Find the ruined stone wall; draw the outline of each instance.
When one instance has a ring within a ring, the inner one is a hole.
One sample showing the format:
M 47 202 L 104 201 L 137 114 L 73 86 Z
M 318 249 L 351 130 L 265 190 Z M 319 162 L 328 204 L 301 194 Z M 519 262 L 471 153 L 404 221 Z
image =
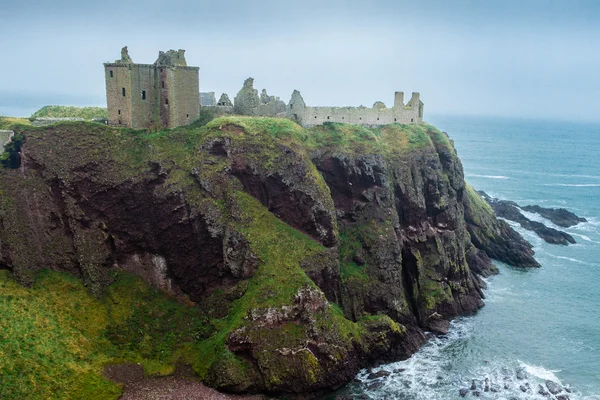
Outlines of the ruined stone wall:
M 4 152 L 4 147 L 11 139 L 14 134 L 14 132 L 10 130 L 0 130 L 0 154 Z
M 200 102 L 201 106 L 216 106 L 217 102 L 215 92 L 200 92 Z
M 402 105 L 403 92 L 397 92 L 394 108 L 387 108 L 382 102 L 377 102 L 372 108 L 362 107 L 312 107 L 306 106 L 299 92 L 295 91 L 293 95 L 287 110 L 288 116 L 295 119 L 304 127 L 310 127 L 328 122 L 335 122 L 353 124 L 368 126 L 377 126 L 395 123 L 405 124 L 416 123 L 422 123 L 422 115 L 423 107 L 418 93 L 414 93 L 408 104 Z
M 130 66 L 131 74 L 131 81 L 130 94 L 132 127 L 136 129 L 152 128 L 156 119 L 156 112 L 157 98 L 155 69 L 153 65 L 143 64 L 133 64 Z
M 285 103 L 275 96 L 269 96 L 263 88 L 260 98 L 257 91 L 253 86 L 254 78 L 248 78 L 244 83 L 242 88 L 234 98 L 234 112 L 241 115 L 262 116 L 268 116 L 272 117 L 286 112 L 286 107 Z
M 199 91 L 199 68 L 195 67 L 186 67 L 178 66 L 173 68 L 169 68 L 169 95 L 171 98 L 169 105 L 170 109 L 170 124 L 166 126 L 170 128 L 189 124 L 194 121 L 199 117 L 200 104 Z
M 234 107 L 232 106 L 223 106 L 218 105 L 214 106 L 202 106 L 201 109 L 210 112 L 214 113 L 216 115 L 220 115 L 233 114 L 234 112 Z
M 110 125 L 125 126 L 132 126 L 131 105 L 131 70 L 130 65 L 125 64 L 107 63 L 105 67 L 106 93 L 107 99 L 108 121 Z M 123 96 L 123 89 L 125 89 L 125 93 Z

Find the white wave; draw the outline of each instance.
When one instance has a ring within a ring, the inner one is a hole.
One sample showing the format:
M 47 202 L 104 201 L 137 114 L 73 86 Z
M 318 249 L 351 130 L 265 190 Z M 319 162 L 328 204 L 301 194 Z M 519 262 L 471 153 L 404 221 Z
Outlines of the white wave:
M 560 384 L 559 378 L 554 374 L 560 372 L 562 370 L 550 370 L 543 367 L 531 365 L 525 363 L 519 360 L 520 365 L 524 368 L 527 373 L 532 375 L 540 379 L 545 380 L 550 380 Z
M 380 366 L 371 370 L 363 370 L 356 376 L 361 383 L 354 383 L 348 386 L 343 394 L 353 396 L 366 395 L 368 399 L 377 400 L 391 399 L 404 400 L 439 400 L 460 399 L 459 389 L 468 389 L 470 398 L 475 397 L 470 386 L 475 385 L 475 390 L 479 391 L 480 398 L 490 400 L 505 400 L 511 398 L 522 400 L 539 400 L 538 386 L 545 386 L 545 382 L 549 380 L 566 387 L 556 374 L 562 371 L 540 366 L 518 360 L 511 360 L 498 357 L 478 360 L 476 356 L 472 365 L 457 369 L 453 359 L 460 352 L 468 351 L 467 345 L 473 339 L 475 318 L 462 318 L 452 322 L 450 332 L 444 336 L 433 336 L 420 350 L 407 360 Z M 596 399 L 595 395 L 584 395 L 572 389 L 568 396 L 573 400 L 589 400 Z M 384 370 L 388 377 L 373 379 L 368 379 L 369 373 Z M 490 390 L 486 392 L 486 385 Z M 524 393 L 523 387 L 527 388 Z
M 472 174 L 468 174 L 465 176 L 470 177 L 475 177 L 493 179 L 500 179 L 504 180 L 508 179 L 512 179 L 512 178 L 502 175 L 490 175 Z
M 585 241 L 597 244 L 600 244 L 600 242 L 598 241 L 593 240 L 588 236 L 581 234 L 569 231 L 567 232 L 573 236 L 579 237 Z
M 559 259 L 565 260 L 585 265 L 592 266 L 597 265 L 588 262 L 576 259 L 571 257 L 561 256 L 556 255 L 546 252 L 543 254 L 554 258 Z
M 575 184 L 571 184 L 557 183 L 553 183 L 551 184 L 543 184 L 543 186 L 550 186 L 569 187 L 600 187 L 600 183 L 595 183 Z

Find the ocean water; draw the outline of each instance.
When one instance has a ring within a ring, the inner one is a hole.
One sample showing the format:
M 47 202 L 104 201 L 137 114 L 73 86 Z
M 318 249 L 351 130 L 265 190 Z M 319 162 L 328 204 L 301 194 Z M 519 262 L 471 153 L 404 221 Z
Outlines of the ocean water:
M 525 270 L 498 263 L 500 274 L 487 279 L 486 305 L 477 315 L 454 320 L 448 336 L 432 337 L 426 345 L 410 359 L 373 369 L 386 369 L 391 375 L 379 382 L 366 379 L 369 371 L 363 371 L 357 376 L 363 383 L 351 383 L 336 394 L 366 395 L 371 399 L 396 399 L 417 400 L 460 399 L 459 388 L 470 388 L 474 379 L 479 387 L 486 380 L 501 390 L 497 392 L 481 392 L 481 399 L 542 399 L 537 386 L 548 378 L 571 388 L 570 399 L 600 400 L 600 124 L 480 118 L 438 117 L 428 121 L 448 133 L 453 140 L 464 166 L 466 180 L 474 187 L 498 198 L 513 200 L 522 205 L 535 204 L 546 207 L 565 207 L 590 221 L 565 230 L 575 237 L 577 244 L 567 246 L 549 245 L 532 233 L 513 225 L 532 244 L 542 268 Z M 526 214 L 531 218 L 553 226 L 550 222 L 534 214 Z M 531 391 L 523 392 L 519 387 L 528 383 Z M 522 370 L 522 379 L 517 379 L 517 370 Z M 466 398 L 476 398 L 470 392 Z

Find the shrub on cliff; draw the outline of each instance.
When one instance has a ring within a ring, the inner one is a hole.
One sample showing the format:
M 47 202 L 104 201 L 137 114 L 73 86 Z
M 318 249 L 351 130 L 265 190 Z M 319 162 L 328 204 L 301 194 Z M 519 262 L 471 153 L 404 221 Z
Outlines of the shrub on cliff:
M 22 134 L 18 133 L 13 136 L 12 140 L 5 145 L 4 149 L 4 153 L 0 154 L 0 163 L 3 167 L 12 168 L 18 168 L 20 165 L 21 158 L 20 154 L 22 145 L 26 137 Z

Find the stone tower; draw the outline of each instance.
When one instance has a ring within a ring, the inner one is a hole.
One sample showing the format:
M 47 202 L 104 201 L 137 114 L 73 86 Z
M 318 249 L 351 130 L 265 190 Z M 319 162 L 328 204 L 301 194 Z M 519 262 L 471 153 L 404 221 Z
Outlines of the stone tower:
M 104 63 L 107 99 L 108 119 L 109 124 L 117 126 L 124 126 L 138 129 L 145 128 L 171 128 L 189 124 L 199 117 L 200 102 L 199 95 L 199 67 L 188 67 L 184 55 L 184 50 L 160 52 L 158 58 L 154 64 L 135 64 L 129 56 L 126 46 L 121 50 L 121 58 L 113 63 Z

